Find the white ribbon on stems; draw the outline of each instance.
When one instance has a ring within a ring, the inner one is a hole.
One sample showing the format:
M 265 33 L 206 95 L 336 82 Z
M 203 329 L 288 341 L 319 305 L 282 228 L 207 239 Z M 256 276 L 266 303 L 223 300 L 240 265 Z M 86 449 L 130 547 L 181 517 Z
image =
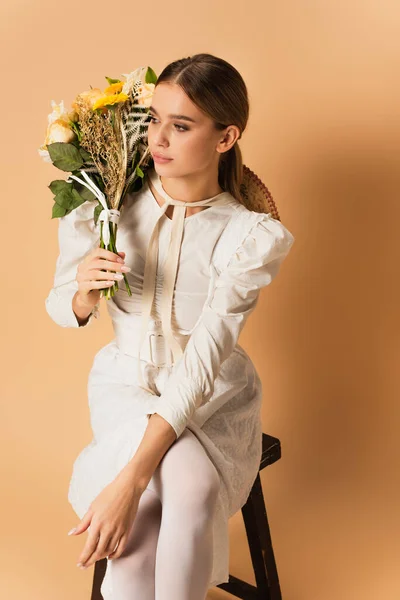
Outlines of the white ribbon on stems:
M 89 177 L 85 171 L 80 170 L 86 182 L 76 176 L 72 175 L 68 176 L 79 182 L 90 190 L 98 199 L 103 207 L 103 209 L 98 217 L 99 221 L 103 221 L 103 240 L 107 249 L 110 241 L 109 221 L 118 224 L 120 216 L 120 211 L 116 209 L 109 209 L 106 200 L 104 193 L 99 189 Z M 66 183 L 72 183 L 68 178 Z

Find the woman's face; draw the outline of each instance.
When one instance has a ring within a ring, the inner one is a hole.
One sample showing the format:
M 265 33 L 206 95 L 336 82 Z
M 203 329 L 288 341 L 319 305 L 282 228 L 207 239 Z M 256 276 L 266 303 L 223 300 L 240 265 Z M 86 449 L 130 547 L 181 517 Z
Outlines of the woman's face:
M 227 129 L 218 131 L 214 128 L 213 121 L 198 108 L 187 96 L 179 85 L 171 83 L 161 83 L 155 88 L 149 113 L 151 120 L 148 127 L 148 143 L 151 154 L 155 160 L 156 171 L 162 176 L 169 177 L 180 177 L 197 172 L 206 171 L 218 166 L 220 153 L 229 149 L 234 144 L 236 131 L 227 136 Z M 156 162 L 156 153 L 173 160 L 165 162 Z

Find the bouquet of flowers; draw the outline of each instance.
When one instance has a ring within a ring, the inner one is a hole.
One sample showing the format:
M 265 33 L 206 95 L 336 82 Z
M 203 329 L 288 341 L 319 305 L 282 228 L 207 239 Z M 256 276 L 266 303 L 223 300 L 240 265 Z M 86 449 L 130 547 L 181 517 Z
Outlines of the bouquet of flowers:
M 144 172 L 153 164 L 147 143 L 148 113 L 157 77 L 151 68 L 140 67 L 134 71 L 124 75 L 125 81 L 106 77 L 109 85 L 102 91 L 97 88 L 78 94 L 69 112 L 65 110 L 63 101 L 58 105 L 52 100 L 52 112 L 48 117 L 48 126 L 45 141 L 39 149 L 39 154 L 46 162 L 50 162 L 59 169 L 71 173 L 68 179 L 53 180 L 48 186 L 54 195 L 52 218 L 63 217 L 86 201 L 95 201 L 94 216 L 95 226 L 100 220 L 100 246 L 117 254 L 116 239 L 121 206 L 127 193 L 139 190 L 143 184 Z M 102 295 L 108 299 L 114 295 L 119 286 L 117 280 L 113 286 L 101 290 Z M 124 280 L 128 294 L 132 295 L 125 273 Z

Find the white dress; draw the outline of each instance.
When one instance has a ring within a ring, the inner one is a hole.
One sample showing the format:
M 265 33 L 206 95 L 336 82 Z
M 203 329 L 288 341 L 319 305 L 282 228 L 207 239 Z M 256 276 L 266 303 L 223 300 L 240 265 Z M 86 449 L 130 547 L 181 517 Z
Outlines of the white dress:
M 118 228 L 117 249 L 126 253 L 125 261 L 132 269 L 127 276 L 133 296 L 128 295 L 123 280 L 113 299 L 105 301 L 116 336 L 95 355 L 88 382 L 88 399 L 93 439 L 80 453 L 74 462 L 68 495 L 68 499 L 79 518 L 83 517 L 92 501 L 107 484 L 111 482 L 136 452 L 147 427 L 149 414 L 157 412 L 170 423 L 179 438 L 186 426 L 194 433 L 220 475 L 221 485 L 214 520 L 213 570 L 209 588 L 229 580 L 229 552 L 228 519 L 245 504 L 259 469 L 262 446 L 261 408 L 262 388 L 260 379 L 249 356 L 236 341 L 249 315 L 255 309 L 261 288 L 271 283 L 294 241 L 294 237 L 282 223 L 268 214 L 248 210 L 232 196 L 229 204 L 212 206 L 186 217 L 172 306 L 172 323 L 175 335 L 185 342 L 183 357 L 173 366 L 162 365 L 158 340 L 162 340 L 158 307 L 163 280 L 163 262 L 168 248 L 171 219 L 161 214 L 155 298 L 147 337 L 140 358 L 143 377 L 152 394 L 139 386 L 137 373 L 142 291 L 146 251 L 150 236 L 161 210 L 145 179 L 142 189 L 128 196 L 122 209 Z M 45 302 L 48 314 L 59 326 L 80 328 L 72 307 L 72 298 L 77 290 L 76 271 L 84 256 L 99 244 L 99 224 L 95 225 L 93 217 L 94 203 L 86 202 L 59 220 L 59 253 L 53 286 Z M 89 318 L 87 326 L 100 316 L 98 303 Z M 112 594 L 107 595 L 102 587 L 105 600 L 115 600 Z

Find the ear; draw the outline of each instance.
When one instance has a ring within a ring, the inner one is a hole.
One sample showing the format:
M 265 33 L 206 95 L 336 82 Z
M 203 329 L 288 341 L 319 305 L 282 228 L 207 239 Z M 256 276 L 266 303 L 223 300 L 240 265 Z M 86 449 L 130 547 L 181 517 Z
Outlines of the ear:
M 234 125 L 230 125 L 226 127 L 224 137 L 218 143 L 216 150 L 222 153 L 224 153 L 230 150 L 241 136 L 241 133 L 238 127 Z

